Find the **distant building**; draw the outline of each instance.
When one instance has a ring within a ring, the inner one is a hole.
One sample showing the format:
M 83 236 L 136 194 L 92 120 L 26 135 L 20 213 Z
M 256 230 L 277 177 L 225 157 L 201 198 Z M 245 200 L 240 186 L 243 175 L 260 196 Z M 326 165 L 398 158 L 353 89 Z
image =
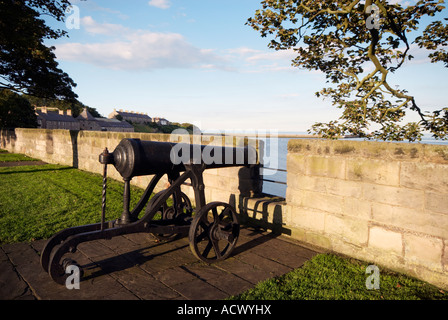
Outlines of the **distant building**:
M 170 123 L 167 119 L 163 118 L 156 117 L 152 119 L 152 122 L 156 123 L 160 125 L 169 125 Z
M 56 108 L 49 108 L 45 106 L 43 107 L 35 107 L 35 112 L 37 117 L 38 127 L 44 129 L 59 129 L 76 130 L 80 130 L 80 123 L 76 119 L 72 117 L 71 110 L 64 111 Z
M 81 130 L 104 131 L 130 132 L 134 132 L 134 127 L 125 121 L 121 121 L 116 119 L 96 118 L 91 115 L 89 111 L 85 108 L 81 114 L 75 119 L 79 121 Z
M 153 120 L 147 114 L 143 113 L 128 111 L 123 111 L 122 109 L 118 110 L 118 112 L 115 108 L 114 111 L 107 117 L 110 119 L 116 118 L 117 115 L 121 116 L 123 120 L 132 122 L 133 123 L 141 123 L 150 122 Z

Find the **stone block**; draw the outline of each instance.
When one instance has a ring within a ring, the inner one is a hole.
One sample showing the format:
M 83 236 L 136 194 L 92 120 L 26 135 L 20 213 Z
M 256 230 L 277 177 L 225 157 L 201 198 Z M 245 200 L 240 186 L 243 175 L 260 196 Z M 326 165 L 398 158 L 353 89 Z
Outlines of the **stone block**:
M 388 225 L 400 228 L 423 233 L 437 237 L 448 237 L 448 215 L 432 212 L 426 210 L 414 209 L 377 203 L 372 206 L 372 219 L 377 222 Z
M 405 259 L 410 262 L 418 264 L 422 264 L 432 269 L 442 271 L 443 240 L 439 238 L 434 238 L 426 237 L 410 234 L 404 234 Z
M 370 228 L 369 233 L 369 237 L 368 246 L 374 248 L 392 252 L 398 255 L 402 255 L 403 247 L 403 243 L 402 234 L 398 232 L 393 231 L 382 228 L 382 227 L 375 226 Z
M 366 249 L 365 244 L 354 244 L 353 242 L 349 242 L 348 239 L 341 238 L 333 236 L 332 237 L 332 251 L 340 253 L 344 255 L 352 257 L 366 261 L 372 261 L 368 259 L 364 260 L 366 256 Z
M 221 168 L 217 169 L 216 170 L 216 174 L 219 176 L 231 178 L 234 178 L 239 176 L 239 173 L 241 169 L 241 167 L 229 167 L 225 168 Z M 210 171 L 215 170 L 215 169 L 209 169 L 205 171 L 207 172 Z
M 328 234 L 334 235 L 340 238 L 346 239 L 349 242 L 355 245 L 364 245 L 367 243 L 368 235 L 368 222 L 367 220 L 355 218 L 347 216 L 326 215 L 325 224 L 325 232 Z
M 299 153 L 305 155 L 322 155 L 342 157 L 359 157 L 373 159 L 388 159 L 395 160 L 420 161 L 424 156 L 424 150 L 426 146 L 413 144 L 411 145 L 400 143 L 366 141 L 348 141 L 340 140 L 336 141 L 291 139 L 288 144 L 288 151 L 294 153 Z M 446 152 L 442 154 L 444 155 L 448 154 L 448 149 Z M 441 153 L 438 149 L 439 155 Z
M 326 214 L 322 211 L 310 209 L 299 207 L 291 206 L 290 213 L 290 219 L 289 223 L 290 223 L 292 227 L 310 230 L 312 230 L 315 232 L 323 232 L 325 224 L 325 218 Z
M 326 178 L 322 178 L 314 176 L 310 176 L 293 173 L 287 173 L 287 187 L 292 188 L 298 190 L 306 190 L 325 193 L 327 188 L 326 186 L 327 180 Z
M 235 177 L 233 178 L 227 178 L 228 182 L 228 187 L 230 190 L 234 190 L 247 189 L 250 184 L 253 180 L 247 179 L 239 179 Z
M 358 198 L 362 198 L 362 189 L 359 182 L 344 180 L 327 178 L 322 181 L 326 188 L 326 192 L 329 194 L 347 197 Z
M 382 160 L 370 159 L 357 158 L 353 159 L 347 159 L 347 179 L 352 180 L 386 185 L 395 186 L 399 186 L 400 164 L 399 162 Z
M 212 188 L 208 188 L 208 189 L 210 192 L 210 198 L 209 196 L 206 200 L 208 204 L 208 202 L 217 201 L 229 203 L 231 199 L 232 195 L 237 194 L 230 191 L 226 191 L 218 189 Z M 206 189 L 207 191 L 207 186 Z
M 230 187 L 230 183 L 229 178 L 212 175 L 204 175 L 203 178 L 205 187 L 208 188 L 214 188 L 224 190 L 228 190 Z
M 288 153 L 287 158 L 287 172 L 290 173 L 295 173 L 303 175 L 307 174 L 306 173 L 306 168 L 305 161 L 306 157 L 304 155 L 298 154 Z
M 425 208 L 428 210 L 441 213 L 448 214 L 448 194 L 437 193 L 433 192 L 427 192 L 426 195 Z
M 217 175 L 219 174 L 219 170 L 221 170 L 216 168 L 214 169 L 207 169 L 204 173 L 204 177 L 207 173 L 207 175 Z
M 311 157 L 306 158 L 306 174 L 311 176 L 315 175 L 334 178 L 345 179 L 345 172 L 346 160 L 342 158 L 332 157 L 309 156 Z
M 343 197 L 321 193 L 309 191 L 302 191 L 302 205 L 305 207 L 312 208 L 327 212 L 341 214 L 343 210 L 344 202 Z
M 345 197 L 344 199 L 343 214 L 364 219 L 370 219 L 372 215 L 372 207 L 375 205 L 370 201 L 368 201 L 360 199 L 349 197 Z
M 311 231 L 306 231 L 304 240 L 305 242 L 318 247 L 330 250 L 333 250 L 333 241 L 332 237 L 329 236 L 322 233 L 315 232 Z
M 298 190 L 291 188 L 287 188 L 286 193 L 286 202 L 294 206 L 301 206 L 302 204 L 303 195 L 303 191 Z
M 397 206 L 401 206 L 409 208 L 418 209 L 422 209 L 424 205 L 425 200 L 423 191 L 396 187 L 373 184 L 366 183 L 362 184 L 363 192 L 363 199 L 371 201 L 381 203 L 389 204 Z
M 448 146 L 446 145 L 433 145 L 428 144 L 424 145 L 424 147 L 425 152 L 424 157 L 425 161 L 430 162 L 445 164 L 448 164 Z
M 288 204 L 284 203 L 283 208 L 284 212 L 283 216 L 284 220 L 284 222 L 288 227 L 292 227 L 292 215 L 294 211 L 295 207 Z
M 273 201 L 268 198 L 246 198 L 245 205 L 245 210 L 248 216 L 255 219 L 262 220 L 269 223 L 281 225 L 285 224 L 287 219 L 286 207 L 283 202 Z
M 416 162 L 409 162 L 407 163 L 402 163 L 400 177 L 400 185 L 404 187 L 424 190 L 431 191 L 435 191 L 441 193 L 448 193 L 448 164 L 443 164 Z
M 389 154 L 391 159 L 398 160 L 415 161 L 419 161 L 423 159 L 424 155 L 424 145 L 409 144 L 397 143 L 389 143 L 387 150 Z
M 324 177 L 302 175 L 298 174 L 288 173 L 287 180 L 288 188 L 293 188 L 299 190 L 305 190 L 323 193 L 327 193 L 332 195 L 353 197 L 356 198 L 362 198 L 362 189 L 358 182 Z

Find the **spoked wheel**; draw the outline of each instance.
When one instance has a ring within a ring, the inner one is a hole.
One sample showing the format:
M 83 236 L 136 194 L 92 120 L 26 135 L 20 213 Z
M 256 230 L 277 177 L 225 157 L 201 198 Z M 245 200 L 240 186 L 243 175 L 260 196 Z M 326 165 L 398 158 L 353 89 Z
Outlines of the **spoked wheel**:
M 203 207 L 195 216 L 190 227 L 189 236 L 190 247 L 194 255 L 199 259 L 207 263 L 211 263 L 226 259 L 232 252 L 238 239 L 240 227 L 236 211 L 231 205 L 223 202 L 211 202 Z
M 192 211 L 193 211 L 190 199 L 188 197 L 185 193 L 181 192 L 180 195 L 181 203 L 178 205 L 173 202 L 173 206 L 169 206 L 165 203 L 159 211 L 161 214 L 161 220 L 178 220 L 178 223 L 182 223 L 184 219 L 192 216 Z M 172 240 L 178 237 L 180 235 L 176 233 L 171 233 L 167 234 L 154 234 L 159 240 L 166 241 Z M 175 198 L 174 194 L 172 198 Z

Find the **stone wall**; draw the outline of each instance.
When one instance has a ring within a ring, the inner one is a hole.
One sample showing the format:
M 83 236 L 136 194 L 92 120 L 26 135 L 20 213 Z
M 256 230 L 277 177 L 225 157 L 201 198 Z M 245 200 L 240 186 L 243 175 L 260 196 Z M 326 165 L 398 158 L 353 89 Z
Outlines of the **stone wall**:
M 446 288 L 448 287 L 448 146 L 376 142 L 301 140 L 290 140 L 288 147 L 287 170 L 287 191 L 283 217 L 284 227 L 289 229 L 292 237 L 314 245 L 401 271 Z

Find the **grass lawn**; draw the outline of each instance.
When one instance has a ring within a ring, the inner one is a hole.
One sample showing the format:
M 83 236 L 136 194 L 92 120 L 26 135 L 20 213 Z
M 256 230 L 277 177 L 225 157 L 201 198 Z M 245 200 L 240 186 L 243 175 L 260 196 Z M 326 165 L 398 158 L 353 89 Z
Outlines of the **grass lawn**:
M 423 300 L 427 299 L 440 300 L 448 300 L 448 293 L 429 284 L 410 277 L 380 268 L 379 277 L 379 289 L 366 289 L 366 282 L 371 273 L 367 274 L 366 269 L 369 264 L 358 260 L 346 258 L 331 254 L 318 254 L 301 267 L 283 276 L 270 279 L 260 283 L 256 287 L 245 292 L 238 296 L 231 297 L 232 300 L 357 300 Z
M 0 167 L 0 244 L 17 242 L 48 238 L 57 232 L 65 228 L 99 222 L 101 221 L 102 176 L 82 171 L 69 167 L 48 164 L 39 166 Z M 108 178 L 106 220 L 112 220 L 120 217 L 122 210 L 122 201 L 123 183 Z M 143 192 L 141 188 L 131 187 L 131 207 L 136 204 Z

